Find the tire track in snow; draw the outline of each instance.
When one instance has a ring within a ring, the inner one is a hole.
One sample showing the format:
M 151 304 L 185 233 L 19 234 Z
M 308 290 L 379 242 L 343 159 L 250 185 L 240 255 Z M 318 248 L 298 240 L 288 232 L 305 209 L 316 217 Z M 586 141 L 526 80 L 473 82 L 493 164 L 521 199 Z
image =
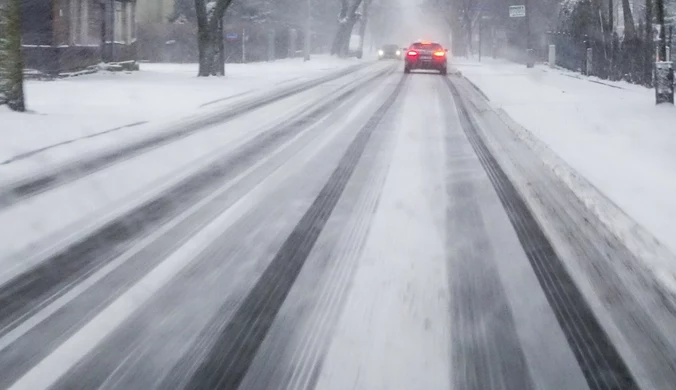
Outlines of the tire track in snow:
M 31 197 L 86 176 L 112 165 L 171 142 L 179 140 L 215 124 L 229 120 L 291 96 L 345 76 L 367 67 L 367 64 L 359 64 L 320 78 L 316 80 L 312 80 L 274 92 L 264 98 L 246 102 L 235 107 L 190 122 L 168 132 L 161 133 L 116 149 L 104 152 L 94 157 L 79 160 L 62 165 L 55 169 L 2 187 L 0 191 L 0 210 L 11 206 Z
M 203 198 L 221 181 L 230 179 L 263 156 L 271 152 L 277 146 L 292 137 L 327 113 L 336 105 L 352 96 L 356 91 L 383 76 L 385 72 L 379 72 L 360 83 L 350 84 L 339 93 L 309 112 L 303 113 L 259 135 L 230 154 L 218 160 L 199 173 L 179 183 L 162 195 L 134 209 L 51 257 L 27 272 L 0 286 L 0 310 L 4 314 L 0 319 L 0 335 L 7 332 L 26 316 L 38 310 L 62 294 L 76 282 L 86 277 L 112 259 L 123 253 L 136 238 L 143 236 L 160 226 L 179 212 Z
M 446 190 L 448 201 L 446 213 L 446 242 L 448 261 L 449 282 L 451 294 L 451 348 L 452 366 L 451 373 L 454 389 L 463 390 L 534 389 L 516 330 L 511 310 L 494 261 L 495 257 L 480 209 L 477 185 L 483 180 L 482 167 L 462 130 L 453 127 L 447 113 L 447 131 L 445 143 L 446 159 Z M 447 97 L 439 94 L 440 99 Z
M 343 309 L 337 321 L 317 379 L 316 388 L 325 390 L 362 389 L 450 389 L 449 374 L 450 360 L 448 354 L 450 327 L 448 311 L 448 289 L 444 248 L 444 221 L 443 216 L 444 188 L 443 137 L 444 125 L 434 89 L 440 80 L 437 74 L 408 75 L 408 86 L 399 109 L 392 112 L 396 136 L 390 166 L 379 203 Z
M 194 211 L 187 215 L 188 222 L 182 221 L 168 230 L 160 229 L 162 234 L 147 242 L 120 262 L 115 259 L 124 253 L 125 248 L 135 243 L 134 229 L 155 229 L 175 214 L 177 210 L 190 209 L 197 199 L 203 198 L 218 185 L 244 172 L 255 162 L 309 127 L 337 105 L 351 97 L 366 86 L 382 77 L 386 72 L 379 72 L 368 79 L 348 85 L 332 98 L 327 100 L 311 111 L 295 117 L 256 138 L 236 152 L 221 159 L 199 174 L 188 179 L 160 198 L 162 203 L 171 211 L 162 218 L 157 219 L 162 209 L 150 208 L 130 213 L 131 221 L 125 219 L 111 223 L 114 228 L 105 237 L 113 239 L 114 245 L 98 236 L 80 244 L 86 248 L 95 248 L 97 252 L 73 250 L 62 253 L 59 258 L 65 265 L 48 261 L 39 268 L 0 287 L 0 307 L 2 311 L 0 341 L 0 371 L 4 372 L 0 379 L 0 386 L 11 383 L 41 358 L 45 356 L 55 347 L 54 340 L 74 333 L 87 319 L 82 314 L 92 315 L 103 306 L 112 301 L 129 285 L 133 283 L 165 258 L 161 253 L 165 253 L 181 243 L 186 237 L 170 242 L 175 230 L 180 230 L 195 224 L 193 213 L 204 224 L 220 213 L 214 210 L 202 212 Z M 102 270 L 106 272 L 95 281 L 75 294 L 69 292 L 82 281 L 96 276 Z M 231 205 L 237 199 L 227 199 L 234 194 L 229 190 L 209 202 L 228 200 Z M 125 229 L 122 235 L 115 237 L 116 229 L 121 226 Z M 153 218 L 143 219 L 149 212 Z M 46 314 L 42 315 L 43 309 L 48 309 Z M 28 318 L 30 326 L 24 325 Z M 149 245 L 157 240 L 157 245 Z M 93 293 L 87 289 L 95 289 Z
M 236 389 L 243 379 L 262 342 L 306 260 L 352 174 L 375 128 L 396 99 L 406 79 L 402 78 L 393 93 L 361 130 L 351 144 L 335 170 L 322 190 L 251 291 L 247 296 L 212 347 L 210 355 L 203 361 L 194 373 L 187 387 L 191 389 L 220 388 Z M 171 378 L 165 384 L 172 383 Z M 190 365 L 194 362 L 183 362 Z
M 470 389 L 475 390 L 514 389 L 527 390 L 533 387 L 516 331 L 512 314 L 493 262 L 494 255 L 479 207 L 475 183 L 481 176 L 471 169 L 467 169 L 467 159 L 474 157 L 462 147 L 468 140 L 455 134 L 447 139 L 447 195 L 450 202 L 447 211 L 447 252 L 449 268 L 449 280 L 451 295 L 451 329 L 452 373 L 454 388 L 460 390 Z
M 608 229 L 611 220 L 624 226 L 626 216 L 615 219 L 614 211 L 590 212 L 589 202 L 602 202 L 592 206 L 604 209 L 603 202 L 610 202 L 591 188 L 564 162 L 530 133 L 501 112 L 496 112 L 469 89 L 461 78 L 455 85 L 464 92 L 469 104 L 475 107 L 471 113 L 479 125 L 480 136 L 490 145 L 498 145 L 506 152 L 496 156 L 509 176 L 529 201 L 530 206 L 562 259 L 605 330 L 642 389 L 672 389 L 676 383 L 676 345 L 673 331 L 676 320 L 670 301 L 665 301 L 664 289 L 651 270 L 645 269 L 642 256 L 659 256 L 667 260 L 672 255 L 658 255 L 646 246 L 638 245 L 642 250 L 630 249 L 626 239 L 632 234 L 627 227 L 624 235 Z M 568 186 L 567 179 L 584 188 L 584 194 L 577 193 Z M 625 225 L 633 226 L 631 221 Z
M 371 139 L 367 148 L 331 217 L 321 234 L 306 263 L 260 349 L 239 389 L 290 389 L 297 390 L 314 388 L 319 373 L 339 315 L 344 305 L 350 285 L 366 240 L 391 162 L 396 136 L 395 116 L 388 115 L 387 119 L 379 124 Z M 400 100 L 389 110 L 396 113 Z M 378 93 L 373 99 L 382 99 Z
M 247 204 L 253 204 L 252 209 L 218 238 L 184 270 L 97 346 L 76 366 L 62 377 L 53 388 L 137 388 L 150 389 L 183 388 L 194 368 L 183 370 L 173 368 L 181 359 L 196 365 L 207 356 L 210 346 L 258 278 L 319 192 L 328 177 L 361 126 L 345 127 L 347 123 L 363 124 L 371 117 L 372 105 L 363 103 L 368 100 L 369 90 L 360 90 L 360 97 L 336 108 L 310 131 L 302 136 L 317 141 L 297 140 L 292 145 L 303 145 L 300 150 L 284 152 L 293 156 L 277 173 L 266 179 L 245 197 Z M 171 378 L 163 382 L 168 374 Z
M 607 389 L 628 390 L 639 388 L 629 369 L 603 329 L 589 306 L 524 201 L 481 139 L 457 89 L 450 79 L 445 79 L 453 95 L 464 131 L 495 188 L 540 283 L 584 374 L 590 389 L 595 390 Z

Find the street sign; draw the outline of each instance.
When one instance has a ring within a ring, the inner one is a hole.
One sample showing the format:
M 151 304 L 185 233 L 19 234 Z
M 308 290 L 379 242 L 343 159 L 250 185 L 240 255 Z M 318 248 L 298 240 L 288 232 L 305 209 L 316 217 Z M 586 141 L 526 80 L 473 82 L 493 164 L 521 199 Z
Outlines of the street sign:
M 509 17 L 513 18 L 524 17 L 525 17 L 526 13 L 525 5 L 511 5 L 513 6 L 509 6 Z

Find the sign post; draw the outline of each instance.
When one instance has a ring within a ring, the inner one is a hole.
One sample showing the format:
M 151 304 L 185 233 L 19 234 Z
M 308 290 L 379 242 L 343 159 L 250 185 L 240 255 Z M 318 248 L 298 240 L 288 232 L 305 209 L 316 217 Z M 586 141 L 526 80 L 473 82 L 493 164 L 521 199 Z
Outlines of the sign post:
M 509 17 L 512 18 L 526 17 L 526 12 L 525 5 L 511 5 L 513 6 L 509 6 Z
M 531 37 L 530 25 L 529 18 L 529 14 L 526 9 L 528 0 L 523 1 L 527 4 L 521 5 L 515 5 L 509 6 L 509 14 L 510 18 L 523 18 L 526 26 L 526 64 L 528 68 L 534 67 L 534 58 Z

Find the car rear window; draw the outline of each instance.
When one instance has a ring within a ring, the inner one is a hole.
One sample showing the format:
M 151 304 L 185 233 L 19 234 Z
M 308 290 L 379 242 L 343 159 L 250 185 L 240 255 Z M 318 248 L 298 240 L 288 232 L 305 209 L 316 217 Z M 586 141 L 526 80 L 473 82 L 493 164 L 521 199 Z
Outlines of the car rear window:
M 412 46 L 413 49 L 432 50 L 443 50 L 442 46 L 440 44 L 434 43 L 421 43 L 417 42 L 419 43 L 414 43 Z

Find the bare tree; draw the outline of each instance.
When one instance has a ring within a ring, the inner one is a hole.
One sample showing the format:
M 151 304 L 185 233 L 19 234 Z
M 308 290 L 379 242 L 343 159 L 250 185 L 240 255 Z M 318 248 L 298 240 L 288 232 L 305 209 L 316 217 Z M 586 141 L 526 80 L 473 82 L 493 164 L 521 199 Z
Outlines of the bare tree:
M 225 13 L 234 0 L 195 0 L 195 7 L 197 23 L 198 35 L 199 67 L 198 76 L 203 77 L 207 77 L 213 75 L 223 75 L 225 70 L 224 65 L 223 20 Z
M 632 13 L 631 6 L 629 0 L 622 0 L 622 7 L 624 22 L 624 40 L 631 40 L 637 38 L 636 30 Z
M 5 103 L 13 110 L 18 111 L 25 111 L 24 93 L 23 86 L 23 59 L 21 45 L 21 0 L 10 0 L 7 4 L 6 8 L 0 8 L 0 104 Z
M 480 10 L 479 4 L 482 0 L 430 0 L 431 6 L 441 10 L 444 19 L 452 30 L 454 38 L 453 44 L 457 54 L 463 52 L 468 54 L 472 52 L 472 39 L 474 28 L 479 16 Z
M 360 57 L 363 53 L 364 47 L 364 39 L 365 37 L 367 24 L 369 20 L 369 16 L 370 6 L 373 0 L 363 0 L 363 10 L 360 21 L 359 35 L 360 37 L 359 47 Z
M 343 57 L 347 55 L 349 47 L 350 38 L 354 27 L 356 23 L 360 18 L 361 15 L 357 12 L 363 0 L 352 0 L 351 4 L 349 0 L 341 0 L 341 10 L 338 21 L 338 27 L 331 50 L 331 54 Z

